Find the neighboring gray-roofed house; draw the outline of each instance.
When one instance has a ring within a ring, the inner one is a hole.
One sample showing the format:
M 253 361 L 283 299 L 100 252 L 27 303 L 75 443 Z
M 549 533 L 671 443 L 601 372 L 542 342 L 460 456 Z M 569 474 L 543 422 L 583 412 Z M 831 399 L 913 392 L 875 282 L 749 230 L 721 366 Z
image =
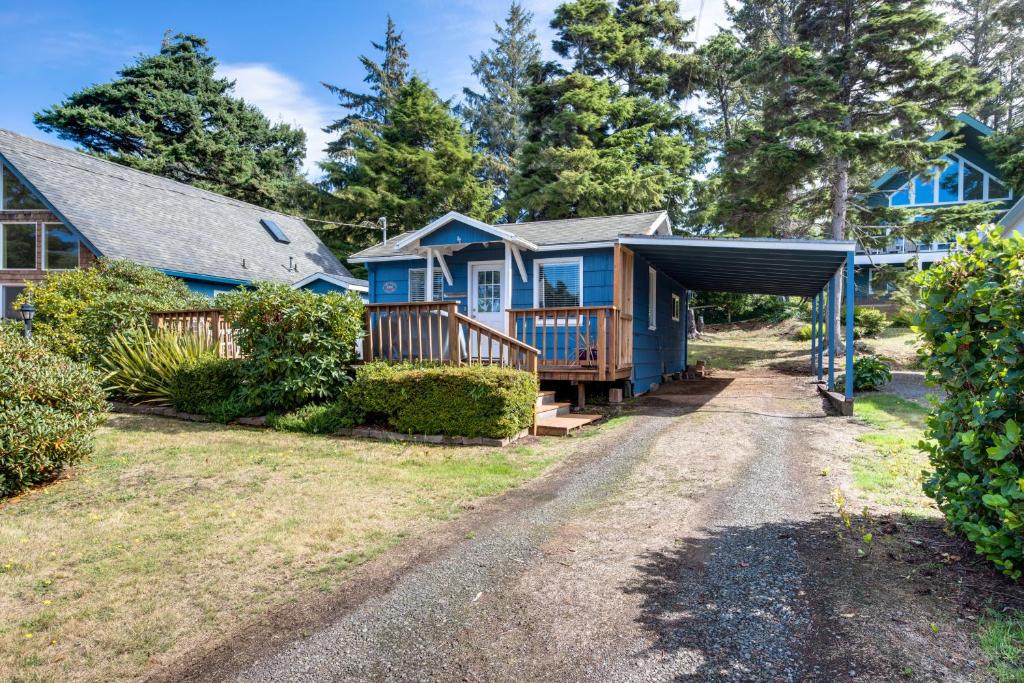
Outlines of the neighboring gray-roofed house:
M 38 256 L 33 271 L 46 271 L 47 226 L 60 224 L 80 241 L 80 262 L 98 256 L 130 260 L 181 278 L 195 290 L 209 293 L 261 280 L 292 284 L 315 281 L 317 273 L 329 278 L 332 286 L 365 290 L 366 282 L 353 276 L 300 218 L 276 212 L 68 149 L 0 130 L 0 159 L 5 167 L 3 177 L 8 187 L 3 196 L 12 198 L 11 206 L 0 205 L 0 220 L 21 225 L 37 223 Z

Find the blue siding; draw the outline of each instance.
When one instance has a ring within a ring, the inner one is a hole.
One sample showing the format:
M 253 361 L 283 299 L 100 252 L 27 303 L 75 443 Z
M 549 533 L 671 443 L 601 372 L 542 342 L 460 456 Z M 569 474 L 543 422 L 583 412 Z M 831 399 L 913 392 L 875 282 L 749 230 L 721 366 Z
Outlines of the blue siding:
M 648 262 L 637 254 L 634 266 L 634 362 L 633 380 L 635 393 L 649 392 L 652 383 L 660 383 L 662 373 L 678 372 L 685 369 L 686 340 L 685 334 L 686 290 L 659 272 L 657 290 L 657 330 L 648 330 Z M 512 308 L 532 308 L 534 304 L 534 262 L 538 259 L 561 258 L 583 256 L 583 306 L 610 306 L 614 299 L 614 251 L 608 248 L 557 252 L 522 252 L 528 282 L 522 281 L 517 267 L 513 266 Z M 425 259 L 410 259 L 400 261 L 368 263 L 370 294 L 370 301 L 377 303 L 408 301 L 408 269 L 425 267 Z M 486 247 L 473 245 L 445 258 L 453 277 L 453 284 L 444 283 L 443 288 L 445 300 L 459 300 L 461 310 L 465 313 L 468 294 L 468 264 L 473 261 L 503 261 L 504 251 L 502 246 Z M 550 328 L 546 357 L 561 356 L 564 348 L 561 337 L 553 335 Z M 672 293 L 681 298 L 681 315 L 678 321 L 672 320 Z M 592 319 L 590 323 L 596 331 L 596 322 Z
M 500 241 L 500 237 L 475 227 L 467 225 L 459 221 L 452 222 L 436 230 L 420 240 L 421 244 L 426 246 L 451 245 L 466 243 L 472 243 Z
M 686 340 L 685 317 L 686 290 L 659 272 L 657 276 L 656 293 L 656 330 L 649 330 L 648 303 L 648 274 L 649 262 L 637 254 L 634 263 L 634 322 L 633 373 L 634 393 L 639 394 L 649 391 L 653 383 L 661 383 L 661 374 L 678 372 L 684 369 Z M 672 320 L 672 293 L 680 296 L 682 309 L 679 322 Z
M 230 291 L 236 287 L 232 285 L 224 283 L 217 283 L 204 280 L 185 278 L 180 278 L 190 290 L 199 294 L 212 298 L 218 293 Z

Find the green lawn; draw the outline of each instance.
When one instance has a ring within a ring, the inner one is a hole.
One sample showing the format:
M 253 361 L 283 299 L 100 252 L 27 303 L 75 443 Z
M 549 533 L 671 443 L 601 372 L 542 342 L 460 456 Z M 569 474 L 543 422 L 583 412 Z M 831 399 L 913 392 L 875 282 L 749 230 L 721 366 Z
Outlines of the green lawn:
M 904 515 L 925 516 L 937 514 L 934 504 L 922 491 L 922 482 L 929 463 L 926 454 L 916 446 L 924 437 L 924 421 L 929 411 L 918 404 L 891 394 L 863 394 L 855 400 L 854 415 L 876 430 L 858 437 L 860 441 L 873 447 L 869 454 L 859 454 L 854 458 L 852 468 L 854 483 L 858 490 L 874 503 L 888 507 L 898 508 Z
M 0 504 L 0 668 L 2 681 L 108 681 L 138 676 L 165 659 L 229 632 L 233 627 L 305 593 L 333 590 L 344 572 L 408 538 L 460 513 L 473 500 L 504 491 L 540 474 L 571 448 L 572 441 L 547 439 L 533 445 L 498 449 L 395 444 L 271 432 L 137 416 L 114 416 L 100 431 L 95 455 L 61 481 Z
M 978 637 L 981 648 L 989 660 L 989 671 L 998 683 L 1024 683 L 1024 613 L 1019 612 L 1003 614 L 992 611 L 980 621 Z

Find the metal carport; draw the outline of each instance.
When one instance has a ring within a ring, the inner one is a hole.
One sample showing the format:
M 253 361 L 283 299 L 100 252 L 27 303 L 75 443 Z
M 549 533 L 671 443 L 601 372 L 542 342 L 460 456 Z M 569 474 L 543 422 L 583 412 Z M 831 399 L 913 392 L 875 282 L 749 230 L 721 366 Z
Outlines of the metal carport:
M 821 382 L 825 373 L 825 353 L 827 349 L 827 388 L 834 392 L 835 376 L 835 336 L 833 308 L 845 272 L 845 402 L 851 405 L 853 397 L 854 266 L 856 243 L 852 241 L 767 239 L 697 238 L 669 235 L 620 236 L 619 241 L 690 291 L 729 292 L 808 297 L 812 303 L 812 371 Z

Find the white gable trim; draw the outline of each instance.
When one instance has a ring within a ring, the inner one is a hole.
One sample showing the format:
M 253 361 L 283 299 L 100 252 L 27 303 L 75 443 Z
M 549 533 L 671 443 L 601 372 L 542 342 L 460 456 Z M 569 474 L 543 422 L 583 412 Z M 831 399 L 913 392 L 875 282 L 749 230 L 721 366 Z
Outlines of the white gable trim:
M 360 285 L 347 282 L 339 277 L 322 272 L 317 272 L 306 277 L 290 285 L 294 289 L 299 289 L 318 280 L 323 280 L 344 289 L 362 292 L 368 292 L 368 285 Z
M 451 211 L 422 228 L 394 241 L 393 249 L 397 251 L 419 241 L 424 237 L 455 221 L 460 222 L 493 235 L 502 240 L 506 240 L 531 250 L 536 250 L 536 246 L 510 232 L 464 215 L 458 212 Z
M 648 234 L 656 234 L 667 235 L 671 234 L 671 225 L 668 214 L 667 212 L 661 212 L 648 229 Z

